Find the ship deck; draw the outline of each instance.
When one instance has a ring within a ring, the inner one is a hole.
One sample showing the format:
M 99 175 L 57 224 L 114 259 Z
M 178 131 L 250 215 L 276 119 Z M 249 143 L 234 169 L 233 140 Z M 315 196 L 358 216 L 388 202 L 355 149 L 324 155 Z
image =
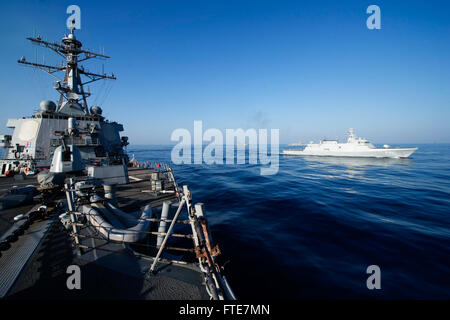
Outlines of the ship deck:
M 209 298 L 205 289 L 201 272 L 196 263 L 176 263 L 165 260 L 158 263 L 156 273 L 152 275 L 148 272 L 153 261 L 151 256 L 138 254 L 129 245 L 107 241 L 98 236 L 90 227 L 81 228 L 80 235 L 85 235 L 80 242 L 87 248 L 80 251 L 72 245 L 72 239 L 57 218 L 53 216 L 46 220 L 36 221 L 6 250 L 0 253 L 0 284 L 3 283 L 3 295 L 0 291 L 0 298 L 17 299 L 144 299 L 180 299 L 184 300 Z M 165 200 L 176 200 L 174 193 L 158 194 L 150 192 L 150 180 L 152 169 L 129 168 L 130 183 L 116 186 L 116 198 L 121 209 L 127 213 L 141 209 L 150 203 L 156 212 Z M 38 202 L 31 202 L 20 206 L 0 211 L 0 237 L 11 226 L 13 217 L 30 210 Z M 81 290 L 69 290 L 65 284 L 69 275 L 66 272 L 68 265 L 79 265 L 81 272 Z M 38 185 L 34 177 L 29 176 L 22 179 L 0 178 L 0 195 L 13 186 Z

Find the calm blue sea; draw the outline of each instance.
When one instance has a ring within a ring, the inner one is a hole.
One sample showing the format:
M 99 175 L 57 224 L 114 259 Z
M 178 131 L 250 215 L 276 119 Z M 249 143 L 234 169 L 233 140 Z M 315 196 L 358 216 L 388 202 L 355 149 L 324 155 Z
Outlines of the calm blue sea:
M 225 265 L 227 277 L 239 298 L 305 299 L 316 298 L 418 298 L 450 298 L 450 144 L 427 144 L 418 145 L 419 149 L 410 159 L 402 160 L 286 157 L 280 156 L 279 173 L 271 176 L 260 176 L 259 165 L 172 165 L 176 177 L 180 185 L 189 184 L 195 202 L 204 202 L 214 238 L 219 244 L 226 259 L 231 261 Z M 171 146 L 134 146 L 128 148 L 129 155 L 134 154 L 138 161 L 153 161 L 170 163 Z M 366 268 L 370 265 L 378 265 L 381 269 L 381 290 L 368 290 Z

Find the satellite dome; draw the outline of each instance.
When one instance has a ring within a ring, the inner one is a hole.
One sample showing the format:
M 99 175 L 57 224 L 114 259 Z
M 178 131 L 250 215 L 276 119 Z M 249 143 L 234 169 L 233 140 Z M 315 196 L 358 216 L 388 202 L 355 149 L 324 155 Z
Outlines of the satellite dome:
M 56 105 L 53 101 L 47 100 L 43 100 L 42 102 L 41 100 L 40 107 L 42 112 L 54 112 L 56 109 Z
M 92 106 L 91 109 L 90 108 L 92 114 L 97 115 L 101 115 L 102 113 L 102 109 L 98 106 Z

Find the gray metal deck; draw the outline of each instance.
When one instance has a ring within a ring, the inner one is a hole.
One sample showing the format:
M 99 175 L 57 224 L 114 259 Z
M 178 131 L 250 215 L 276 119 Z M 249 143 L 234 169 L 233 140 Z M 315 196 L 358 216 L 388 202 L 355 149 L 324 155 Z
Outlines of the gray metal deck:
M 153 261 L 151 257 L 140 255 L 127 245 L 105 241 L 89 227 L 83 229 L 80 233 L 89 236 L 96 236 L 82 239 L 81 243 L 89 248 L 84 250 L 82 255 L 78 256 L 69 235 L 59 222 L 56 216 L 51 219 L 35 223 L 7 250 L 0 253 L 0 298 L 17 299 L 155 299 L 167 300 L 174 299 L 190 300 L 210 299 L 203 284 L 203 275 L 196 264 L 177 264 L 160 261 L 157 267 L 157 273 L 149 276 L 148 272 Z M 132 169 L 128 172 L 131 178 L 129 184 L 117 186 L 116 194 L 119 206 L 123 211 L 130 212 L 141 209 L 150 202 L 154 208 L 161 205 L 163 201 L 175 198 L 174 194 L 154 194 L 149 191 L 151 170 L 139 169 Z M 81 266 L 82 290 L 68 290 L 66 284 L 68 275 L 66 271 L 68 266 L 74 264 Z M 31 204 L 17 208 L 0 211 L 0 224 L 3 230 L 8 229 L 13 216 L 30 210 Z M 9 178 L 7 182 L 1 177 L 0 186 L 6 189 L 8 184 L 14 186 L 16 181 Z M 34 180 L 28 179 L 20 184 L 28 185 Z

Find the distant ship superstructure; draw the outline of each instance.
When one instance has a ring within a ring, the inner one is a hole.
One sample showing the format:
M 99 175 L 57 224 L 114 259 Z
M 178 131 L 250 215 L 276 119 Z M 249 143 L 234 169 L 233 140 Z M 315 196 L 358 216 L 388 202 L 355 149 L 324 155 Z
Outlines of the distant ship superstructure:
M 407 158 L 419 148 L 392 148 L 386 144 L 383 148 L 377 148 L 366 139 L 356 137 L 352 128 L 349 128 L 348 138 L 346 143 L 339 143 L 338 140 L 322 140 L 318 144 L 311 142 L 302 150 L 298 149 L 287 149 L 283 150 L 283 154 L 287 155 L 318 156 L 352 157 L 362 157 L 385 158 Z
M 128 144 L 128 138 L 119 136 L 124 127 L 116 122 L 110 122 L 102 116 L 102 109 L 98 106 L 88 107 L 87 98 L 91 93 L 84 90 L 84 85 L 103 79 L 116 79 L 114 75 L 98 74 L 88 72 L 78 63 L 94 58 L 110 58 L 105 55 L 96 53 L 82 49 L 82 43 L 76 39 L 72 28 L 70 34 L 65 36 L 59 44 L 45 41 L 39 37 L 27 39 L 38 45 L 51 49 L 66 60 L 61 66 L 54 66 L 29 62 L 23 56 L 18 62 L 44 71 L 58 79 L 53 87 L 59 92 L 59 100 L 57 104 L 46 99 L 40 103 L 40 110 L 30 117 L 9 119 L 6 126 L 14 129 L 13 134 L 0 136 L 1 143 L 7 150 L 5 159 L 0 160 L 0 175 L 4 175 L 10 171 L 33 171 L 40 168 L 49 168 L 54 151 L 64 140 L 78 147 L 84 161 L 111 164 L 128 162 L 128 156 L 122 148 Z M 59 80 L 56 76 L 56 72 L 64 72 L 64 78 Z M 81 82 L 83 77 L 86 82 Z

